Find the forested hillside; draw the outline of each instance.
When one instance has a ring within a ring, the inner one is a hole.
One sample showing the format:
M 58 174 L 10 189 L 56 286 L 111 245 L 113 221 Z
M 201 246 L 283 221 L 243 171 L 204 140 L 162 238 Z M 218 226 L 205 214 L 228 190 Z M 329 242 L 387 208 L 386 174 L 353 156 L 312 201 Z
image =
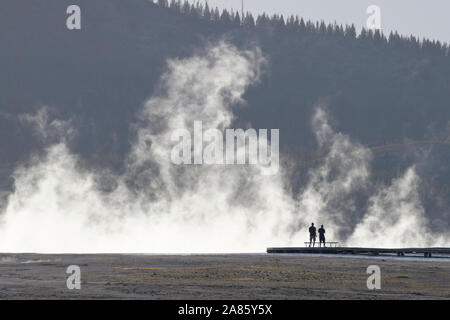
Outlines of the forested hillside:
M 245 94 L 247 106 L 236 109 L 237 125 L 250 122 L 254 128 L 279 128 L 281 133 L 280 143 L 283 152 L 297 159 L 302 167 L 312 166 L 320 155 L 310 125 L 313 107 L 317 104 L 326 105 L 332 115 L 336 129 L 351 136 L 354 140 L 373 147 L 377 158 L 374 167 L 378 179 L 391 179 L 399 170 L 426 153 L 428 157 L 423 169 L 430 181 L 426 182 L 430 190 L 443 196 L 449 195 L 449 170 L 450 102 L 450 58 L 448 44 L 421 39 L 356 30 L 353 26 L 327 25 L 322 22 L 305 21 L 299 16 L 288 17 L 246 14 L 243 20 L 239 12 L 220 11 L 200 4 L 190 5 L 186 2 L 162 0 L 157 4 L 142 0 L 50 0 L 40 1 L 18 0 L 1 0 L 0 7 L 0 157 L 3 164 L 13 166 L 39 150 L 45 144 L 23 123 L 21 115 L 34 112 L 44 105 L 49 106 L 49 117 L 72 121 L 78 134 L 70 143 L 71 150 L 90 161 L 97 161 L 120 170 L 121 159 L 128 151 L 132 134 L 130 126 L 143 102 L 154 92 L 158 79 L 166 69 L 166 59 L 189 56 L 210 42 L 226 39 L 240 48 L 259 46 L 268 61 L 260 83 Z M 69 32 L 65 27 L 66 9 L 69 4 L 78 4 L 82 9 L 82 30 Z

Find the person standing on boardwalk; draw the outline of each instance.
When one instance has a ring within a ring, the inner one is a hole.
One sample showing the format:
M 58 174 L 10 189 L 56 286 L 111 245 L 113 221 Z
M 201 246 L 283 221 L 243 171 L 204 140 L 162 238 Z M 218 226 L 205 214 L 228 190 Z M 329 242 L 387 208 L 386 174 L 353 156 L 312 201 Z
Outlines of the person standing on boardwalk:
M 323 225 L 320 226 L 322 227 L 318 229 L 319 237 L 319 246 L 321 247 L 322 242 L 325 248 L 326 247 L 325 242 L 325 230 L 323 226 Z
M 311 227 L 309 227 L 310 238 L 310 242 L 309 247 L 311 247 L 311 242 L 313 242 L 313 247 L 314 247 L 316 239 L 316 226 L 315 228 L 314 223 L 312 223 Z

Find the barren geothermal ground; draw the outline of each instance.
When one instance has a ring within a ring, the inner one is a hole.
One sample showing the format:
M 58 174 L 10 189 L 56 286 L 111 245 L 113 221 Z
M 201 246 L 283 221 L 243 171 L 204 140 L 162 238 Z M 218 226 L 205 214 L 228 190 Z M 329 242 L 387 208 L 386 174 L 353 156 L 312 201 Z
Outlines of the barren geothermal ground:
M 0 254 L 0 298 L 5 299 L 180 299 L 450 299 L 450 259 L 367 258 L 250 254 L 226 255 L 123 255 L 116 254 L 90 255 L 4 254 Z M 378 265 L 381 269 L 381 290 L 368 290 L 366 284 L 368 276 L 365 271 L 369 265 Z M 69 276 L 66 272 L 68 265 L 78 265 L 81 270 L 81 289 L 68 290 L 66 282 Z

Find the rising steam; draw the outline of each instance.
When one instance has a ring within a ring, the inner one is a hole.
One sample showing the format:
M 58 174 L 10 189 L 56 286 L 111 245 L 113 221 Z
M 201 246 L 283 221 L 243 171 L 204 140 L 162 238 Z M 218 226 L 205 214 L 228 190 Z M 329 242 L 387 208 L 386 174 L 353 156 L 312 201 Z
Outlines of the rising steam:
M 224 252 L 263 252 L 267 246 L 300 245 L 307 237 L 307 228 L 311 222 L 326 225 L 328 238 L 354 245 L 388 246 L 436 244 L 448 243 L 448 234 L 433 239 L 426 230 L 427 221 L 418 196 L 417 187 L 420 181 L 413 167 L 389 186 L 379 189 L 370 200 L 366 213 L 356 213 L 354 192 L 369 186 L 371 151 L 346 136 L 335 132 L 329 124 L 327 112 L 321 107 L 317 108 L 312 123 L 319 144 L 330 152 L 310 174 L 309 183 L 300 195 L 292 195 L 282 168 L 276 176 L 261 176 L 259 165 L 177 166 L 170 161 L 170 154 L 174 144 L 171 140 L 172 130 L 183 129 L 192 131 L 194 121 L 202 121 L 205 127 L 223 130 L 231 125 L 233 120 L 232 107 L 242 105 L 242 97 L 247 87 L 258 82 L 265 59 L 259 50 L 240 51 L 231 45 L 221 43 L 207 49 L 204 53 L 187 59 L 169 61 L 168 70 L 162 78 L 158 93 L 147 101 L 140 113 L 136 139 L 126 161 L 126 172 L 119 176 L 110 173 L 89 171 L 81 166 L 78 158 L 67 149 L 64 137 L 47 148 L 44 156 L 31 159 L 29 163 L 16 168 L 14 175 L 14 191 L 9 195 L 6 207 L 0 217 L 0 251 L 19 252 L 142 252 L 165 253 Z M 46 112 L 33 116 L 24 116 L 23 120 L 35 122 L 42 137 L 49 136 Z M 112 190 L 106 191 L 98 186 L 106 176 Z M 68 124 L 54 123 L 50 127 L 59 132 Z

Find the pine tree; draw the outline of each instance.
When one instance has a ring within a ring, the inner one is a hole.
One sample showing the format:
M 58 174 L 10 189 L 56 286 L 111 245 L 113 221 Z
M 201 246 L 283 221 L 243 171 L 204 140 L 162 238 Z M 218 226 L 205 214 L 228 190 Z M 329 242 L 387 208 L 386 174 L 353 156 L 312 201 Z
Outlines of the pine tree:
M 201 16 L 201 13 L 198 12 L 198 10 L 197 6 L 193 3 L 190 7 L 190 10 L 189 15 L 194 18 L 197 18 Z
M 168 7 L 168 1 L 166 0 L 158 0 L 157 3 L 159 6 L 166 8 Z
M 233 24 L 236 26 L 241 26 L 241 20 L 240 16 L 238 12 L 236 12 L 233 20 Z
M 181 11 L 181 0 L 171 0 L 169 8 L 172 10 L 173 10 L 178 13 L 182 12 Z
M 222 23 L 226 25 L 231 25 L 232 20 L 231 19 L 229 12 L 225 9 L 224 9 L 221 14 L 220 19 L 221 23 Z
M 299 31 L 300 27 L 300 23 L 298 15 L 295 16 L 294 25 L 294 29 L 295 31 Z
M 345 36 L 354 39 L 352 38 L 356 38 L 357 34 L 356 33 L 356 29 L 354 24 L 350 25 L 352 26 L 347 25 L 345 31 Z
M 302 17 L 301 19 L 299 25 L 300 32 L 306 31 L 306 25 L 304 20 L 303 19 Z
M 394 46 L 398 46 L 401 45 L 401 38 L 397 32 L 391 32 L 388 40 L 390 44 Z M 420 47 L 420 42 L 419 45 Z
M 220 21 L 220 12 L 218 8 L 219 7 L 216 7 L 213 12 L 212 16 L 212 20 L 218 22 Z
M 292 15 L 287 19 L 286 25 L 286 29 L 292 32 L 294 32 L 298 30 L 298 18 L 297 18 Z
M 263 14 L 258 16 L 256 22 L 256 26 L 259 28 L 263 28 L 268 26 L 270 22 L 270 20 L 266 15 L 264 12 Z
M 319 24 L 318 30 L 320 34 L 325 34 L 327 33 L 327 29 L 326 25 L 324 21 L 321 21 L 320 26 Z
M 359 36 L 359 39 L 363 40 L 367 40 L 369 37 L 368 31 L 364 28 L 363 28 Z
M 306 30 L 312 33 L 314 33 L 316 29 L 314 23 L 312 21 L 308 20 L 306 24 Z
M 251 14 L 247 12 L 246 17 L 245 15 L 244 23 L 243 23 L 246 28 L 253 29 L 255 28 L 255 21 L 252 15 L 253 14 Z
M 203 16 L 207 21 L 211 20 L 212 17 L 211 12 L 209 8 L 208 2 L 205 3 L 204 13 L 203 11 Z
M 337 34 L 338 32 L 338 28 L 336 23 L 335 21 L 334 25 L 330 23 L 330 24 L 327 25 L 326 30 L 326 34 L 331 35 L 335 34 L 335 33 Z
M 186 0 L 185 0 L 181 11 L 184 14 L 190 14 L 190 10 L 191 8 L 189 2 Z
M 281 15 L 281 17 L 280 15 L 276 21 L 276 30 L 279 31 L 285 31 L 286 27 L 286 25 L 283 15 Z
M 342 24 L 341 25 L 337 25 L 337 34 L 339 34 L 341 36 L 345 36 L 345 30 Z
M 196 10 L 197 15 L 202 17 L 203 15 L 203 11 L 204 9 L 203 4 L 198 1 L 197 0 L 195 8 Z

